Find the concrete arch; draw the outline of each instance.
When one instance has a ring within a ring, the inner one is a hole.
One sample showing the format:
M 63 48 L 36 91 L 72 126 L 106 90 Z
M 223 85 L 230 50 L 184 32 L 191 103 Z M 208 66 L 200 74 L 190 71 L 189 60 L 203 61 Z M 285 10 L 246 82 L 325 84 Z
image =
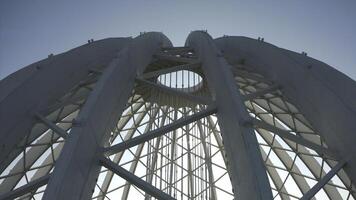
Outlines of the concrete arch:
M 356 147 L 354 144 L 356 140 L 355 132 L 356 128 L 356 117 L 355 113 L 356 103 L 356 82 L 340 72 L 326 64 L 309 57 L 290 51 L 282 49 L 268 43 L 244 37 L 227 37 L 215 39 L 215 43 L 223 53 L 229 63 L 237 64 L 242 62 L 248 66 L 248 70 L 254 71 L 262 75 L 283 87 L 283 91 L 290 102 L 296 105 L 311 123 L 319 135 L 324 138 L 329 148 L 337 154 L 340 160 L 346 160 L 348 163 L 344 168 L 353 182 L 356 182 Z
M 65 94 L 87 76 L 90 70 L 101 70 L 132 40 L 131 38 L 110 38 L 86 44 L 61 54 L 53 56 L 38 62 L 32 64 L 10 75 L 0 82 L 0 122 L 2 125 L 0 127 L 0 171 L 4 170 L 7 165 L 19 152 L 15 147 L 21 142 L 25 135 L 29 133 L 36 120 L 34 116 L 34 112 L 40 112 L 46 115 L 52 111 L 47 108 L 54 104 Z

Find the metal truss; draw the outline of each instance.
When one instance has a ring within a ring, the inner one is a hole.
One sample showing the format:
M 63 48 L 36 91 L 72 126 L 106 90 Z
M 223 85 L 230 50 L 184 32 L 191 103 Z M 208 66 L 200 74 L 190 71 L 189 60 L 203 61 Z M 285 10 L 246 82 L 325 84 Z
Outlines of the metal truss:
M 98 67 L 85 68 L 86 73 L 63 92 L 40 109 L 34 109 L 30 111 L 31 126 L 14 147 L 4 147 L 9 153 L 0 163 L 0 199 L 124 199 L 283 199 L 356 199 L 356 190 L 348 168 L 353 158 L 340 156 L 340 150 L 330 147 L 323 134 L 318 131 L 290 97 L 288 88 L 256 70 L 251 63 L 232 61 L 230 54 L 220 50 L 212 38 L 205 32 L 197 31 L 190 34 L 185 47 L 173 47 L 164 35 L 157 33 L 145 33 L 133 39 L 110 60 Z

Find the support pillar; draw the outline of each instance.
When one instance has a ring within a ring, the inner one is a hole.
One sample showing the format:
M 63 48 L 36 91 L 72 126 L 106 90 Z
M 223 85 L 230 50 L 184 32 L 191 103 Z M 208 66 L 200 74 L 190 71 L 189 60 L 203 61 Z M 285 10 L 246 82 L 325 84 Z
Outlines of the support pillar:
M 242 95 L 238 93 L 238 89 L 229 66 L 215 45 L 212 38 L 206 32 L 197 31 L 190 34 L 186 42 L 186 46 L 192 47 L 202 63 L 202 67 L 208 83 L 209 87 L 218 109 L 217 115 L 224 143 L 225 151 L 228 159 L 227 167 L 233 185 L 235 199 L 242 199 L 261 200 L 272 199 L 272 195 L 270 185 L 267 176 L 265 167 L 262 160 L 256 137 L 252 128 L 242 126 L 238 124 L 250 118 L 243 103 Z
M 101 148 L 107 143 L 110 131 L 120 117 L 133 88 L 136 76 L 142 74 L 145 68 L 151 60 L 154 53 L 159 50 L 161 46 L 171 46 L 170 42 L 163 34 L 157 33 L 148 33 L 139 36 L 132 41 L 127 48 L 121 51 L 118 57 L 113 60 L 103 74 L 85 103 L 76 120 L 78 123 L 72 129 L 67 138 L 61 154 L 45 191 L 43 199 L 47 200 L 72 199 L 90 199 L 95 187 L 96 179 L 100 170 L 99 156 Z

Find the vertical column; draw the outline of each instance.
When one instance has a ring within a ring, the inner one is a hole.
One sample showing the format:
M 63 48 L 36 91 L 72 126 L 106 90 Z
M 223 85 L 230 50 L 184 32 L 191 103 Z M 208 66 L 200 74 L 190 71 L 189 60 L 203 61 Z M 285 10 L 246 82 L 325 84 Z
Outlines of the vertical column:
M 253 129 L 242 126 L 241 123 L 249 119 L 249 116 L 230 70 L 228 64 L 222 56 L 220 52 L 216 47 L 211 37 L 205 32 L 197 31 L 191 33 L 187 39 L 186 46 L 192 47 L 202 63 L 203 70 L 213 97 L 216 102 L 218 110 L 217 115 L 224 143 L 225 151 L 227 155 L 228 161 L 227 165 L 234 191 L 235 199 L 246 199 L 261 200 L 272 199 L 272 195 L 265 167 L 262 160 L 258 144 Z
M 155 33 L 146 33 L 135 38 L 128 47 L 121 51 L 118 57 L 111 62 L 109 66 L 105 71 L 84 105 L 78 116 L 76 126 L 73 127 L 69 136 L 67 139 L 48 184 L 43 199 L 49 200 L 70 199 L 90 199 L 95 186 L 96 180 L 100 170 L 99 157 L 98 155 L 102 146 L 106 144 L 111 129 L 120 117 L 130 95 L 134 85 L 135 77 L 143 72 L 144 68 L 148 65 L 151 60 L 153 54 L 162 46 L 171 46 L 170 42 L 163 34 Z

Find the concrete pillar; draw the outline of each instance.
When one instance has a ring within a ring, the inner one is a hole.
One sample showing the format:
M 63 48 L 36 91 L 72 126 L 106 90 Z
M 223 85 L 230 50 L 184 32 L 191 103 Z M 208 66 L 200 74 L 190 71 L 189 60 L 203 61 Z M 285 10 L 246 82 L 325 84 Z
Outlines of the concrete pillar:
M 186 46 L 192 47 L 202 63 L 202 67 L 214 100 L 216 101 L 218 111 L 217 113 L 218 121 L 223 139 L 225 151 L 227 155 L 228 161 L 227 165 L 235 195 L 235 199 L 242 199 L 261 200 L 272 199 L 272 194 L 265 167 L 263 163 L 258 143 L 253 129 L 240 125 L 250 118 L 243 101 L 242 97 L 239 92 L 231 71 L 230 67 L 222 56 L 220 51 L 216 47 L 211 37 L 206 32 L 197 31 L 192 33 L 187 37 Z
M 131 94 L 136 76 L 141 74 L 146 66 L 150 63 L 153 54 L 160 49 L 161 46 L 171 46 L 170 42 L 163 34 L 157 33 L 146 33 L 135 38 L 125 49 L 121 51 L 118 57 L 113 60 L 103 74 L 85 103 L 76 120 L 78 124 L 73 127 L 67 139 L 52 175 L 47 186 L 43 199 L 47 200 L 72 199 L 90 199 L 95 187 L 96 179 L 100 170 L 99 156 L 101 148 L 108 142 L 108 137 L 111 130 L 120 117 L 127 101 Z

